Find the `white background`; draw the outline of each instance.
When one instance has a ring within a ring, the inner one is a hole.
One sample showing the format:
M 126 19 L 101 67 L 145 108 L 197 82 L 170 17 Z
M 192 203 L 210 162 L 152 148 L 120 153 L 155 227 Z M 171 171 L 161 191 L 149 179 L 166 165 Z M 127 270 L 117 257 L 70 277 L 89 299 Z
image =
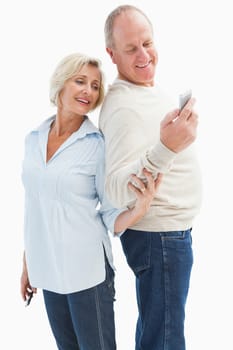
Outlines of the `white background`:
M 157 48 L 159 52 L 159 64 L 157 70 L 157 81 L 175 97 L 187 87 L 191 87 L 197 100 L 196 108 L 199 114 L 199 132 L 197 146 L 203 174 L 204 194 L 202 209 L 194 224 L 193 235 L 193 244 L 195 259 L 187 308 L 186 326 L 187 350 L 212 350 L 233 349 L 232 332 L 232 270 L 233 264 L 232 253 L 232 172 L 231 168 L 232 156 L 232 99 L 233 61 L 232 38 L 233 25 L 230 7 L 231 1 L 199 0 L 147 0 L 127 2 L 142 8 L 149 16 L 155 28 Z M 45 314 L 41 292 L 34 298 L 29 308 L 25 308 L 19 293 L 19 285 L 22 263 L 23 241 L 23 190 L 21 182 L 21 166 L 25 134 L 54 112 L 49 103 L 48 96 L 49 78 L 58 61 L 69 53 L 79 51 L 100 57 L 109 83 L 115 78 L 116 71 L 104 49 L 103 25 L 107 14 L 118 5 L 125 2 L 109 0 L 98 1 L 50 0 L 45 1 L 21 0 L 8 0 L 0 4 L 0 39 L 1 51 L 0 78 L 1 102 L 0 141 L 1 179 L 0 183 L 1 221 L 0 265 L 1 279 L 0 316 L 1 326 L 0 349 L 22 349 L 27 350 L 56 349 Z M 115 305 L 118 350 L 133 350 L 135 324 L 137 315 L 133 276 L 126 264 L 118 239 L 113 239 L 113 248 L 117 270 L 116 284 L 117 298 Z M 98 114 L 93 112 L 93 120 L 97 122 Z

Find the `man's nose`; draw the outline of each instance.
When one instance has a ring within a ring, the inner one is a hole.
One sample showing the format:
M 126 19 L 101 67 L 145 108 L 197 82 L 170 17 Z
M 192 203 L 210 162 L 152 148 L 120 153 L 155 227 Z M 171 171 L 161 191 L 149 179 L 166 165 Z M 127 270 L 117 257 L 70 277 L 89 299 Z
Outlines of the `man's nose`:
M 138 53 L 138 58 L 143 59 L 148 58 L 148 53 L 146 48 L 144 47 L 140 47 L 138 50 L 138 51 L 137 55 Z

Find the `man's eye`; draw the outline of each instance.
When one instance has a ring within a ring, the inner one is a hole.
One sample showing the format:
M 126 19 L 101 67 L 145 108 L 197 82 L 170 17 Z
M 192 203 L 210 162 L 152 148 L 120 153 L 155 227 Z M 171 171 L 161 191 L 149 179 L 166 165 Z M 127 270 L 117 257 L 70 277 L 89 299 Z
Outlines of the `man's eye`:
M 144 47 L 151 47 L 153 44 L 153 42 L 149 41 L 151 42 L 146 42 L 144 45 Z
M 132 53 L 136 51 L 136 48 L 132 48 L 127 51 L 128 53 Z

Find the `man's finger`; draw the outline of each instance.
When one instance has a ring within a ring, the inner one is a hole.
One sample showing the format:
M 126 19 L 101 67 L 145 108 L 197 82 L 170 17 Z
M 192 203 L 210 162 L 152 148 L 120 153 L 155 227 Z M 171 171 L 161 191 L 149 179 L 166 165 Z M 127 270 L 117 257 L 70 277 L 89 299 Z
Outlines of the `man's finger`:
M 196 101 L 195 98 L 191 98 L 187 103 L 184 108 L 180 111 L 179 117 L 180 121 L 181 119 L 186 120 L 189 118 L 192 113 L 193 109 L 193 107 Z
M 161 127 L 164 127 L 169 124 L 172 123 L 174 119 L 176 119 L 179 114 L 180 110 L 178 109 L 176 109 L 172 111 L 167 114 L 161 122 Z

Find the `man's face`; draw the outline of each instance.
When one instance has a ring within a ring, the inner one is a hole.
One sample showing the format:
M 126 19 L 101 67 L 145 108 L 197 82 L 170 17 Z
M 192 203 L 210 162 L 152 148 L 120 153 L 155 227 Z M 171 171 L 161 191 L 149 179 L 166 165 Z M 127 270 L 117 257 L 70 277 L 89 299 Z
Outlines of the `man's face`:
M 121 14 L 115 19 L 113 32 L 114 42 L 114 48 L 106 48 L 114 64 L 116 63 L 119 75 L 119 78 L 143 86 L 154 86 L 154 80 L 155 70 L 158 60 L 158 56 L 154 46 L 152 28 L 144 16 L 136 11 L 128 11 Z

